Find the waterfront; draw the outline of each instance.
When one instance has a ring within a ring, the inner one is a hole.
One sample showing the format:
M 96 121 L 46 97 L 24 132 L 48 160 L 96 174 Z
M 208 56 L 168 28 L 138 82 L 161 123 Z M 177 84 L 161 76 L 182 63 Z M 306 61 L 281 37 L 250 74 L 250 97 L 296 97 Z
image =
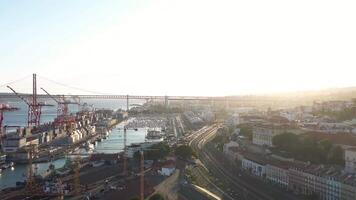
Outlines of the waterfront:
M 28 107 L 22 100 L 18 99 L 13 99 L 7 100 L 2 98 L 0 101 L 2 103 L 6 103 L 10 105 L 20 109 L 13 112 L 4 112 L 4 125 L 17 126 L 26 126 L 27 118 L 27 111 Z M 126 110 L 126 100 L 112 100 L 104 99 L 100 100 L 86 99 L 80 103 L 86 103 L 89 105 L 93 105 L 94 108 L 99 109 L 110 109 L 114 110 L 121 109 Z M 53 100 L 49 99 L 39 99 L 40 102 L 45 102 L 54 106 L 48 107 L 42 107 L 41 123 L 45 123 L 48 122 L 53 121 L 57 114 L 57 104 Z M 69 109 L 71 113 L 77 112 L 79 108 L 77 105 L 69 105 Z M 136 104 L 141 105 L 145 102 L 142 100 L 130 100 L 130 104 Z
M 93 153 L 114 153 L 122 151 L 123 147 L 123 122 L 115 127 L 105 141 L 104 139 L 96 145 Z M 28 169 L 27 165 L 22 164 L 14 165 L 14 168 L 4 170 L 0 176 L 0 189 L 3 189 L 7 187 L 11 187 L 15 185 L 17 181 L 22 181 L 26 179 L 27 169 Z M 142 128 L 137 131 L 131 130 L 127 130 L 127 144 L 143 142 L 145 141 L 146 129 Z M 33 169 L 36 169 L 37 174 L 41 174 L 45 172 L 48 168 L 51 163 L 47 162 L 45 163 L 39 163 L 33 164 Z M 53 165 L 57 168 L 63 167 L 66 161 L 66 158 L 62 158 L 55 161 L 53 161 Z M 85 151 L 83 148 L 79 151 Z
M 111 132 L 107 139 L 97 143 L 93 152 L 94 153 L 111 153 L 120 152 L 123 148 L 123 130 L 122 128 L 123 124 L 118 124 Z M 28 167 L 24 164 L 18 164 L 11 168 L 7 169 L 3 171 L 0 175 L 0 189 L 15 186 L 16 182 L 20 181 L 24 181 L 26 178 Z M 21 101 L 10 101 L 9 104 L 20 108 L 20 110 L 14 112 L 6 113 L 5 118 L 5 124 L 8 125 L 24 126 L 26 124 L 27 116 L 27 108 L 25 104 Z M 94 100 L 89 100 L 87 104 L 93 104 L 95 108 L 100 109 L 122 109 L 126 108 L 126 101 L 118 100 L 102 100 L 98 101 Z M 127 130 L 127 144 L 141 142 L 145 141 L 146 128 L 142 128 L 137 131 L 131 130 Z M 57 107 L 56 105 L 52 107 L 44 107 L 43 114 L 41 120 L 42 123 L 48 122 L 53 120 L 56 116 L 56 111 Z M 51 163 L 47 162 L 45 163 L 39 163 L 33 164 L 34 171 L 38 174 L 43 174 L 48 168 Z M 66 158 L 61 158 L 52 162 L 55 168 L 59 168 L 63 167 L 66 161 Z M 70 108 L 71 112 L 75 112 L 78 110 L 78 106 L 72 104 Z M 138 104 L 142 104 L 142 101 L 133 101 L 133 103 Z M 84 149 L 79 151 L 85 151 Z M 52 102 L 48 101 L 50 103 L 54 103 Z

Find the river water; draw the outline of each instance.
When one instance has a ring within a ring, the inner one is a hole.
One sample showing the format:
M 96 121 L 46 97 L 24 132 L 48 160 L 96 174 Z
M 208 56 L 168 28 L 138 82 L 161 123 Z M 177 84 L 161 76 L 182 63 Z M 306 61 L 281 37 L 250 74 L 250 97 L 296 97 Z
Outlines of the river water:
M 116 128 L 115 127 L 107 138 L 107 139 L 100 142 L 95 146 L 94 153 L 114 153 L 122 151 L 123 147 L 123 135 L 122 124 L 118 124 Z M 0 175 L 0 189 L 15 186 L 17 181 L 22 181 L 26 179 L 28 169 L 28 165 L 24 164 L 17 164 L 13 168 L 4 170 Z M 5 113 L 5 125 L 18 125 L 23 126 L 26 124 L 27 116 L 27 110 L 26 105 L 21 102 L 18 101 L 6 102 L 21 109 L 18 111 L 9 113 Z M 93 104 L 96 108 L 119 109 L 119 108 L 126 109 L 126 101 L 120 100 L 104 100 L 98 101 L 98 100 L 87 101 L 89 104 Z M 127 131 L 127 144 L 136 143 L 145 141 L 146 129 L 138 129 L 138 131 L 130 130 Z M 41 123 L 51 121 L 56 117 L 56 106 L 45 108 L 42 116 Z M 32 166 L 36 174 L 43 174 L 49 167 L 50 163 L 37 163 Z M 52 164 L 57 168 L 63 167 L 66 161 L 66 158 L 60 158 L 62 159 L 55 160 Z M 79 108 L 77 106 L 71 106 L 71 110 L 74 112 Z M 131 102 L 137 104 L 142 104 L 142 101 Z

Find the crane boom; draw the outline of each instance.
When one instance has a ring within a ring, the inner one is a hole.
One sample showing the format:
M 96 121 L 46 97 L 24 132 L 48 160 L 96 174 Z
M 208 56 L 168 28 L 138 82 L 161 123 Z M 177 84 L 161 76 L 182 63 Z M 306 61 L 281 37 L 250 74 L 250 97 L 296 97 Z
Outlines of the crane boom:
M 41 90 L 42 90 L 51 98 L 57 103 L 60 104 L 60 102 L 53 96 L 49 93 L 43 88 L 41 86 Z
M 29 106 L 31 105 L 30 102 L 23 97 L 12 88 L 9 86 L 7 86 L 15 95 L 21 99 Z

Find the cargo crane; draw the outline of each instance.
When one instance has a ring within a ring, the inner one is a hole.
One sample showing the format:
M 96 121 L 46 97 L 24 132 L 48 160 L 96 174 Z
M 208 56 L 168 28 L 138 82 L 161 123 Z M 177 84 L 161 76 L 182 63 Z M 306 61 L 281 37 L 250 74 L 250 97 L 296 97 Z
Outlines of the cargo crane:
M 44 88 L 41 88 L 46 94 L 58 104 L 57 113 L 57 117 L 54 121 L 54 125 L 56 126 L 60 126 L 61 125 L 75 123 L 75 118 L 74 116 L 70 116 L 69 113 L 68 105 L 71 104 L 77 104 L 76 102 L 72 102 L 68 100 L 67 100 L 63 97 L 62 99 L 58 99 L 56 98 L 45 90 Z
M 28 119 L 27 123 L 28 127 L 36 126 L 40 125 L 40 119 L 42 112 L 42 107 L 45 106 L 54 106 L 39 102 L 37 102 L 37 89 L 36 74 L 33 74 L 33 88 L 32 101 L 29 101 L 22 96 L 9 86 L 7 86 L 14 94 L 25 102 L 28 106 Z
M 3 129 L 4 111 L 5 112 L 9 112 L 13 111 L 18 110 L 18 108 L 10 106 L 11 105 L 5 104 L 0 104 L 0 138 L 2 138 L 6 133 L 5 129 Z

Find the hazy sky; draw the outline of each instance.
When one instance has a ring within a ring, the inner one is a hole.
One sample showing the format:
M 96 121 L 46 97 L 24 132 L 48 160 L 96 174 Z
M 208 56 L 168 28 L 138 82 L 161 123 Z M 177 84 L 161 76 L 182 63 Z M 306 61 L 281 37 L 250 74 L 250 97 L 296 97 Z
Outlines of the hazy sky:
M 71 86 L 104 93 L 129 94 L 174 95 L 231 95 L 350 86 L 356 86 L 356 1 L 300 0 L 296 1 L 284 0 L 247 0 L 216 1 L 202 0 L 143 0 L 139 1 L 99 0 L 60 0 L 54 1 L 40 0 L 0 0 L 0 85 L 34 73 L 39 74 L 39 85 L 55 93 L 84 93 L 80 91 L 59 86 L 40 77 L 45 77 Z M 23 92 L 30 91 L 31 83 L 29 78 L 12 86 Z M 10 91 L 2 86 L 0 91 Z

